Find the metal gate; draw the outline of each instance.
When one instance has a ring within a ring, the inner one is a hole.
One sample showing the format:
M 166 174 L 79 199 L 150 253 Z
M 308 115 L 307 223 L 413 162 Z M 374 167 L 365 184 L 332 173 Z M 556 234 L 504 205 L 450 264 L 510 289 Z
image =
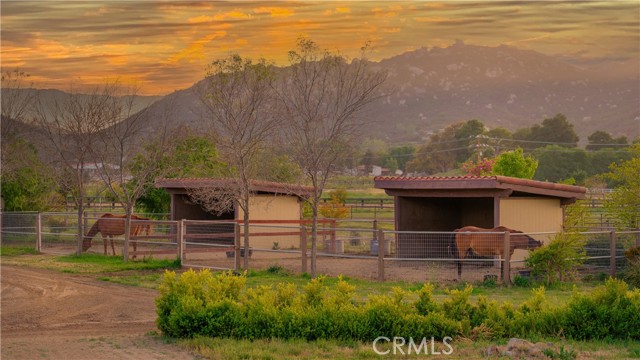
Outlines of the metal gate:
M 182 220 L 181 223 L 182 238 L 180 250 L 182 265 L 186 267 L 205 268 L 209 268 L 219 270 L 237 270 L 239 266 L 240 255 L 243 255 L 244 249 L 240 247 L 239 236 L 239 228 L 238 224 L 234 222 L 202 221 Z

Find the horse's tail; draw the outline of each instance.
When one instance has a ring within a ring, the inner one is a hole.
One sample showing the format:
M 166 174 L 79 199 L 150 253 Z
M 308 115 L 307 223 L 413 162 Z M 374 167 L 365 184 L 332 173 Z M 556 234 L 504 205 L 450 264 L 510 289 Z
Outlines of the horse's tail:
M 457 237 L 457 229 L 450 233 L 450 244 L 449 248 L 452 253 L 452 258 L 458 260 L 455 262 L 457 269 L 458 279 L 461 279 L 462 263 L 460 254 L 458 250 Z
M 449 236 L 448 243 L 449 241 L 448 250 L 450 252 L 447 254 L 453 258 L 458 258 L 458 250 L 456 240 L 456 234 L 455 232 L 451 232 L 448 236 Z

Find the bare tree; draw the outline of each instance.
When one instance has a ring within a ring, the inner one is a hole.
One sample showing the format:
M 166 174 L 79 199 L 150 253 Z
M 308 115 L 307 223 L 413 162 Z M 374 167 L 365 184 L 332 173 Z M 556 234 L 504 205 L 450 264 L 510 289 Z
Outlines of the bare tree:
M 33 84 L 27 81 L 30 75 L 18 69 L 10 71 L 6 71 L 1 74 L 1 93 L 0 97 L 1 101 L 1 126 L 0 133 L 1 137 L 0 162 L 3 174 L 11 173 L 15 168 L 9 163 L 19 163 L 23 153 L 20 149 L 20 146 L 14 146 L 21 136 L 22 128 L 29 119 L 29 116 L 34 104 L 36 91 L 32 88 Z
M 300 167 L 313 188 L 313 194 L 308 200 L 312 208 L 313 219 L 312 223 L 311 272 L 314 277 L 316 270 L 315 258 L 317 247 L 317 222 L 319 201 L 328 179 L 334 174 L 348 147 L 357 140 L 359 133 L 368 122 L 366 118 L 360 116 L 363 108 L 378 98 L 381 87 L 386 79 L 386 72 L 373 72 L 364 56 L 365 47 L 361 57 L 349 63 L 344 56 L 326 51 L 321 51 L 316 43 L 306 38 L 299 38 L 297 44 L 297 49 L 289 52 L 290 67 L 286 68 L 278 87 L 278 93 L 284 121 L 285 140 L 293 159 Z
M 102 181 L 116 199 L 125 212 L 125 228 L 123 254 L 124 261 L 128 261 L 128 251 L 130 238 L 131 220 L 136 202 L 145 192 L 148 188 L 147 184 L 157 176 L 163 177 L 163 160 L 166 155 L 175 144 L 174 139 L 178 139 L 181 128 L 172 126 L 168 119 L 172 118 L 175 107 L 171 99 L 167 99 L 153 112 L 147 107 L 140 104 L 137 88 L 117 86 L 110 99 L 106 119 L 106 128 L 101 131 L 93 148 L 93 153 L 98 165 L 98 173 Z M 153 115 L 155 119 L 153 133 L 148 125 Z
M 109 123 L 109 118 L 112 112 L 111 105 L 115 89 L 113 85 L 108 84 L 101 87 L 96 87 L 87 94 L 80 94 L 72 87 L 63 98 L 54 100 L 53 105 L 44 104 L 42 99 L 37 99 L 35 109 L 34 124 L 41 129 L 50 148 L 49 154 L 54 167 L 59 168 L 58 181 L 59 185 L 67 190 L 74 200 L 77 208 L 78 223 L 77 254 L 82 253 L 83 227 L 82 220 L 86 198 L 87 166 L 93 159 L 94 142 L 100 133 Z
M 245 254 L 249 252 L 249 220 L 250 212 L 249 203 L 252 192 L 250 182 L 259 172 L 258 158 L 266 143 L 272 137 L 280 119 L 275 114 L 272 88 L 275 77 L 273 66 L 263 59 L 253 62 L 238 55 L 232 55 L 225 58 L 216 60 L 209 66 L 205 80 L 199 85 L 197 89 L 205 110 L 203 118 L 209 127 L 222 158 L 228 165 L 229 182 L 224 188 L 205 188 L 192 191 L 191 196 L 199 203 L 209 203 L 205 208 L 217 212 L 225 212 L 237 204 L 244 212 L 244 240 Z M 248 256 L 245 255 L 243 267 L 248 268 Z

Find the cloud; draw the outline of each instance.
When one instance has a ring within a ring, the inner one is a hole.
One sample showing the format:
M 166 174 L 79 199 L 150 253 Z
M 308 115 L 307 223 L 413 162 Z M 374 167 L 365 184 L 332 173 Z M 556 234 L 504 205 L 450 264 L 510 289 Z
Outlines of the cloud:
M 215 39 L 225 37 L 228 33 L 225 31 L 219 31 L 214 33 L 207 35 L 192 42 L 185 48 L 176 54 L 171 56 L 167 61 L 168 63 L 173 64 L 186 60 L 189 63 L 193 62 L 197 60 L 201 60 L 205 58 L 204 47 L 209 43 Z
M 281 17 L 289 17 L 293 16 L 296 12 L 292 9 L 279 7 L 260 7 L 253 10 L 255 14 L 268 14 L 272 17 L 276 18 Z

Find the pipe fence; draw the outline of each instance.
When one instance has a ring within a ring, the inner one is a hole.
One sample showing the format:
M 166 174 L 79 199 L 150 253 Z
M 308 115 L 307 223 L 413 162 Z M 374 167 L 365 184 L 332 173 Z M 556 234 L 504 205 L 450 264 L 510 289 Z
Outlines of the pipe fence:
M 362 226 L 352 227 L 350 222 L 323 221 L 318 226 L 315 258 L 316 274 L 339 275 L 356 278 L 418 282 L 483 281 L 491 278 L 509 285 L 516 276 L 528 277 L 533 276 L 525 265 L 525 259 L 538 240 L 547 245 L 557 234 L 548 232 L 520 234 L 505 232 L 479 233 L 455 232 L 414 232 L 377 229 L 377 223 L 366 223 Z M 183 266 L 218 270 L 269 269 L 285 269 L 292 273 L 310 273 L 313 254 L 311 230 L 309 221 L 251 221 L 246 235 L 243 223 L 236 221 L 196 221 L 140 220 L 132 219 L 127 258 L 180 258 Z M 29 247 L 48 254 L 73 254 L 78 250 L 78 218 L 76 213 L 57 213 L 5 212 L 1 214 L 1 246 Z M 617 276 L 626 265 L 625 250 L 640 246 L 640 230 L 612 231 L 579 232 L 582 254 L 578 275 L 602 274 Z M 87 252 L 123 256 L 125 252 L 124 219 L 104 219 L 94 214 L 87 214 L 82 220 L 83 243 Z M 115 229 L 112 236 L 89 232 L 100 221 L 104 221 L 106 228 L 105 233 Z M 245 247 L 245 234 L 249 241 L 249 247 Z

